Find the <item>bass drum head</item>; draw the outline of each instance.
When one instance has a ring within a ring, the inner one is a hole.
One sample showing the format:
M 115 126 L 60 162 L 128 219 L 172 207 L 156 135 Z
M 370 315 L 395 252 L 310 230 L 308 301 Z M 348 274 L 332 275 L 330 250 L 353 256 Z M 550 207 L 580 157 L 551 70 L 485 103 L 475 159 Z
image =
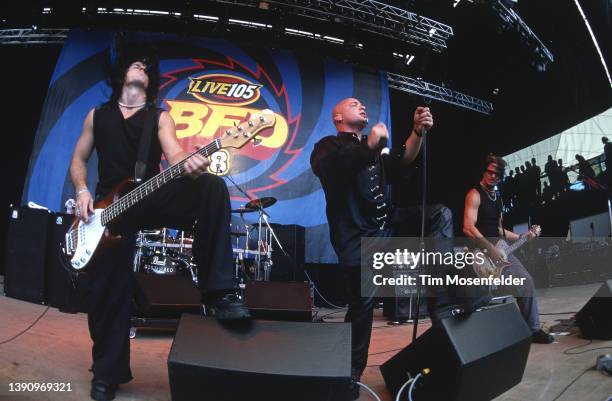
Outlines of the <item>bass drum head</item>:
M 162 254 L 157 252 L 152 255 L 145 257 L 143 261 L 143 268 L 144 272 L 149 274 L 166 275 L 174 276 L 178 274 L 188 274 L 190 261 L 188 257 L 180 256 L 172 256 L 168 254 Z

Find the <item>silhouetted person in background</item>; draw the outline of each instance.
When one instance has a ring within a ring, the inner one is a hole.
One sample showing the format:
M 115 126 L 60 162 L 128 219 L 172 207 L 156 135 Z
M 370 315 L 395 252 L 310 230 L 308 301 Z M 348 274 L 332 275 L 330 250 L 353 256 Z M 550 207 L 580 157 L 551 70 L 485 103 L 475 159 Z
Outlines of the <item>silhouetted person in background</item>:
M 539 197 L 542 195 L 540 179 L 541 172 L 541 168 L 536 164 L 536 158 L 532 158 L 531 161 L 532 166 L 533 170 L 533 181 L 535 188 L 537 196 Z
M 524 175 L 521 171 L 519 167 L 515 167 L 514 186 L 514 193 L 515 207 L 521 207 L 524 199 L 524 193 L 522 193 L 523 187 Z
M 515 188 L 514 175 L 514 171 L 510 168 L 509 174 L 504 180 L 501 189 L 505 207 L 510 208 L 514 205 Z
M 552 155 L 548 155 L 546 164 L 544 168 L 545 172 L 548 177 L 549 185 L 551 189 L 550 189 L 553 195 L 559 191 L 560 185 L 560 170 L 558 165 L 556 161 L 554 160 Z
M 593 188 L 593 182 L 595 178 L 595 173 L 589 162 L 581 155 L 577 154 L 576 153 L 575 158 L 578 162 L 579 171 L 578 180 L 583 181 L 588 190 Z
M 532 165 L 529 161 L 525 161 L 525 169 L 524 178 L 523 182 L 524 186 L 523 192 L 525 196 L 526 205 L 529 209 L 531 211 L 536 202 L 536 192 L 534 178 L 534 169 Z
M 563 161 L 560 157 L 560 159 L 558 159 L 559 177 L 559 185 L 558 192 L 559 194 L 567 190 L 568 190 L 570 184 L 569 182 L 569 178 L 566 169 L 564 169 L 563 165 Z
M 553 199 L 553 191 L 551 186 L 549 186 L 548 181 L 544 181 L 543 184 L 542 199 L 544 204 L 550 204 Z

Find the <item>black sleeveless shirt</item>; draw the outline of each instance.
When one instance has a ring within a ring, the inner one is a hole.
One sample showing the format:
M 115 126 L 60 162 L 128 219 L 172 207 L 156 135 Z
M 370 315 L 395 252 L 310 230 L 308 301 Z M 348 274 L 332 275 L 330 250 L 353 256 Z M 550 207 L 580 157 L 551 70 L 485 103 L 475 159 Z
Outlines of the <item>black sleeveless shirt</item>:
M 149 113 L 157 113 L 157 109 L 153 107 L 142 108 L 125 120 L 117 104 L 106 104 L 95 109 L 93 121 L 94 145 L 98 159 L 98 173 L 99 179 L 96 189 L 96 194 L 98 198 L 106 195 L 123 180 L 134 176 L 134 170 L 138 155 L 139 144 L 145 122 Z M 149 178 L 159 173 L 159 165 L 161 157 L 161 147 L 158 136 L 158 123 L 154 124 L 145 178 Z
M 473 187 L 480 193 L 480 205 L 478 209 L 477 220 L 475 226 L 485 238 L 496 238 L 500 236 L 499 228 L 499 221 L 502 211 L 502 205 L 500 197 L 498 193 L 495 201 L 491 200 L 488 193 L 484 191 L 480 185 Z

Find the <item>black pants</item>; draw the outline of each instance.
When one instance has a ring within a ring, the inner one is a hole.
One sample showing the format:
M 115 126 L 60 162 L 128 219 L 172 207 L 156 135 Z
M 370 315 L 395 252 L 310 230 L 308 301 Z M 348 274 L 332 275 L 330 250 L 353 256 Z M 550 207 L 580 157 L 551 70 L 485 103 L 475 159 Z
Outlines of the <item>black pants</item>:
M 374 296 L 361 296 L 361 266 L 344 266 L 348 292 L 349 306 L 344 322 L 350 322 L 352 331 L 352 346 L 351 365 L 352 375 L 357 377 L 361 375 L 367 364 L 368 352 L 370 342 L 373 316 Z M 450 210 L 442 205 L 430 205 L 426 211 L 426 234 L 431 237 L 442 238 L 451 238 L 453 234 L 452 214 Z M 416 207 L 411 209 L 397 209 L 394 218 L 395 236 L 418 236 L 418 231 L 420 227 L 420 208 Z
M 229 228 L 231 213 L 228 190 L 222 178 L 209 174 L 204 174 L 196 179 L 182 177 L 172 181 L 126 212 L 125 216 L 111 227 L 113 232 L 122 234 L 123 239 L 117 247 L 97 250 L 90 267 L 89 309 L 88 322 L 93 345 L 92 351 L 94 380 L 103 380 L 109 383 L 124 383 L 132 379 L 129 363 L 129 334 L 131 309 L 134 292 L 134 279 L 132 273 L 135 239 L 134 234 L 137 230 L 165 227 L 194 230 L 194 241 L 192 250 L 198 270 L 198 283 L 203 294 L 211 291 L 231 289 L 235 287 L 234 271 L 232 267 L 232 248 Z

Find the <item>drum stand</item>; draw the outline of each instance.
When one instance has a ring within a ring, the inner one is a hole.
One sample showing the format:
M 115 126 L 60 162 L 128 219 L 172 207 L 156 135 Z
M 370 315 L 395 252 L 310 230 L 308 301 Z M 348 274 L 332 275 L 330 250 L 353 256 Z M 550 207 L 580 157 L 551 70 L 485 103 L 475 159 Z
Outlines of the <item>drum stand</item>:
M 264 210 L 264 206 L 261 201 L 252 199 L 232 178 L 230 174 L 225 175 L 240 192 L 254 204 L 258 213 L 258 221 L 257 225 L 258 229 L 256 259 L 256 265 L 255 280 L 262 281 L 269 281 L 272 267 L 272 257 L 271 259 L 273 239 L 275 241 L 282 253 L 286 256 L 288 255 L 282 246 L 268 220 L 269 216 Z M 262 267 L 262 262 L 261 258 L 262 254 L 261 248 L 264 247 L 264 252 L 266 259 L 263 263 L 263 270 Z M 247 235 L 245 247 L 246 252 L 248 252 L 248 237 Z M 262 236 L 264 225 L 267 227 L 266 233 Z
M 282 246 L 268 220 L 269 215 L 262 209 L 261 205 L 258 209 L 258 214 L 259 214 L 257 226 L 258 226 L 258 235 L 256 259 L 257 271 L 256 269 L 255 279 L 259 281 L 269 281 L 272 267 L 273 264 L 271 254 L 272 256 L 273 239 L 285 256 L 286 252 Z M 262 267 L 262 263 L 261 256 L 263 252 L 267 256 L 263 264 L 263 270 Z M 263 230 L 263 223 L 266 227 L 265 233 Z

